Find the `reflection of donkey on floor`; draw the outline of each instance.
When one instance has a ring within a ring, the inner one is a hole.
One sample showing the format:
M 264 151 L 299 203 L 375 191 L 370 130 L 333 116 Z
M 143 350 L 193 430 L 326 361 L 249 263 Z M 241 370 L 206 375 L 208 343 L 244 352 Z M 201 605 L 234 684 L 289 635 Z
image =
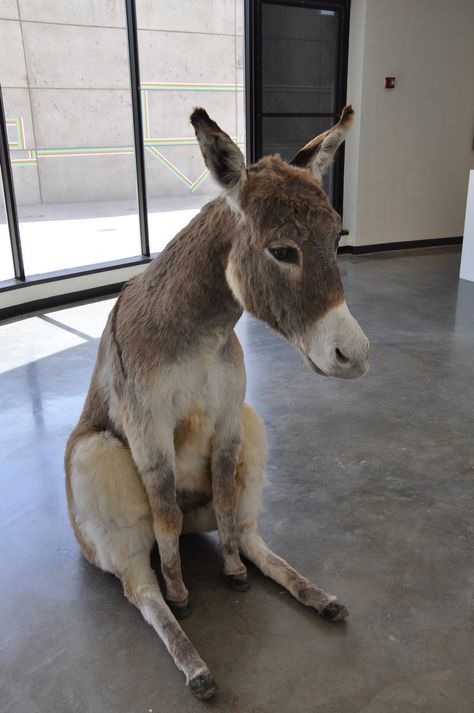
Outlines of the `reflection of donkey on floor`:
M 101 340 L 96 366 L 82 415 L 68 442 L 66 454 L 67 491 L 71 523 L 86 559 L 120 578 L 126 594 L 161 637 L 197 698 L 209 698 L 216 689 L 211 673 L 175 619 L 189 614 L 188 593 L 182 578 L 179 550 L 180 533 L 218 530 L 224 566 L 230 584 L 241 592 L 249 586 L 240 552 L 300 600 L 333 622 L 348 615 L 344 606 L 269 550 L 258 533 L 257 522 L 266 452 L 265 428 L 256 413 L 244 403 L 245 375 L 242 350 L 233 329 L 244 308 L 282 334 L 318 374 L 349 378 L 363 375 L 367 368 L 368 340 L 347 309 L 335 256 L 341 223 L 321 187 L 320 178 L 343 140 L 352 119 L 352 107 L 345 107 L 338 125 L 305 146 L 289 164 L 273 155 L 246 169 L 240 150 L 201 108 L 190 116 L 207 166 L 226 194 L 208 204 L 144 272 L 126 283 L 113 309 Z M 166 590 L 166 604 L 150 565 L 150 553 L 156 538 Z

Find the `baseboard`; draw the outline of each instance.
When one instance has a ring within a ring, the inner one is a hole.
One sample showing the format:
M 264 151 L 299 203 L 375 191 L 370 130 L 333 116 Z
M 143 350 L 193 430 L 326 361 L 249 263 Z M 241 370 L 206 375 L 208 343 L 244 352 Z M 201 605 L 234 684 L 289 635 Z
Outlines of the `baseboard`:
M 351 254 L 358 255 L 385 251 L 389 251 L 413 249 L 445 246 L 462 244 L 463 238 L 462 236 L 431 239 L 415 240 L 365 245 L 359 245 L 353 246 L 349 245 L 343 246 L 338 249 L 338 254 Z

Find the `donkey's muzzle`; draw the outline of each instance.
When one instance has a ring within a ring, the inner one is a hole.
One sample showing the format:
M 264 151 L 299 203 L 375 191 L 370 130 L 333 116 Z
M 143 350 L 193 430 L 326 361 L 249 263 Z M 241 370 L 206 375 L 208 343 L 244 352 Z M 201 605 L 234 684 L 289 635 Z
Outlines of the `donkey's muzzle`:
M 313 326 L 311 331 L 303 341 L 301 350 L 312 368 L 321 375 L 348 379 L 362 377 L 368 370 L 369 341 L 357 322 L 350 313 L 345 302 L 331 309 Z

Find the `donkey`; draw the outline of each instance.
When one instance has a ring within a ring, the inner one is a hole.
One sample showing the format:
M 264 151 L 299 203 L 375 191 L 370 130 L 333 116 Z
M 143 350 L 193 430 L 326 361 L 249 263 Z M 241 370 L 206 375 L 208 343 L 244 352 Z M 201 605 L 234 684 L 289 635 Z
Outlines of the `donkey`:
M 346 106 L 337 125 L 307 144 L 289 164 L 277 156 L 266 157 L 246 169 L 241 151 L 201 107 L 190 116 L 207 167 L 222 188 L 223 195 L 204 206 L 199 214 L 176 236 L 146 270 L 125 284 L 109 317 L 100 344 L 95 369 L 80 420 L 68 440 L 65 463 L 69 515 L 74 532 L 86 560 L 120 578 L 126 597 L 139 608 L 147 622 L 157 631 L 197 699 L 208 699 L 217 688 L 209 669 L 176 620 L 189 614 L 188 592 L 182 578 L 178 538 L 182 533 L 218 530 L 225 574 L 231 586 L 241 592 L 249 587 L 241 554 L 308 606 L 332 622 L 344 619 L 348 612 L 337 599 L 307 579 L 269 549 L 256 529 L 267 449 L 265 427 L 256 413 L 244 403 L 245 374 L 242 350 L 233 328 L 245 309 L 284 336 L 317 374 L 346 378 L 362 376 L 368 368 L 368 340 L 346 306 L 335 254 L 342 224 L 322 188 L 321 179 L 352 122 L 352 106 Z M 163 596 L 150 563 L 150 552 L 156 539 L 167 596 Z

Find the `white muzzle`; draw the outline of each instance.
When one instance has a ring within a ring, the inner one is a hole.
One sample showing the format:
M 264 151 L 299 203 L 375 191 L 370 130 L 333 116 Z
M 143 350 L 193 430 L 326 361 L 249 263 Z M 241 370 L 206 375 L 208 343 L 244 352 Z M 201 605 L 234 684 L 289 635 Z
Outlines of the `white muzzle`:
M 349 379 L 363 376 L 368 370 L 369 341 L 357 322 L 350 313 L 345 302 L 331 309 L 320 319 L 312 330 L 299 344 L 299 349 L 310 365 L 319 373 L 323 375 Z

